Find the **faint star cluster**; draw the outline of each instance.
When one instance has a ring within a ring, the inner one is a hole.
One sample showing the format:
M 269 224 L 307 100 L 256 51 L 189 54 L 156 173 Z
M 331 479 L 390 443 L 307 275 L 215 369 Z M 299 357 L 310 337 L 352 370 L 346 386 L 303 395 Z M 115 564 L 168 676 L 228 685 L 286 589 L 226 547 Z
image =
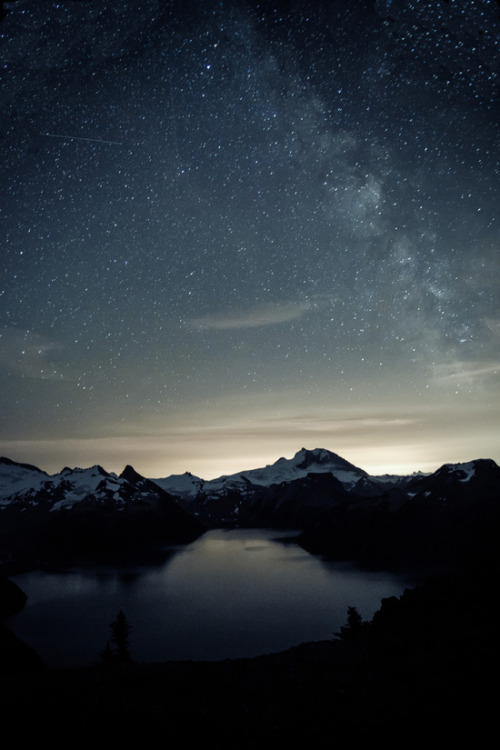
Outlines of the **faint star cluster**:
M 366 431 L 338 433 L 335 425 L 351 418 L 403 425 L 391 438 L 383 431 L 389 462 L 402 443 L 408 447 L 402 463 L 416 470 L 434 462 L 475 458 L 476 449 L 498 460 L 500 278 L 498 210 L 500 108 L 498 94 L 500 12 L 494 0 L 416 3 L 406 0 L 319 3 L 197 2 L 150 0 L 68 3 L 6 2 L 0 26 L 0 150 L 2 161 L 0 228 L 4 260 L 0 282 L 0 379 L 2 398 L 2 453 L 55 469 L 72 460 L 63 453 L 71 441 L 91 441 L 114 464 L 132 463 L 156 476 L 178 470 L 217 472 L 209 451 L 242 469 L 254 454 L 269 462 L 311 440 L 365 466 L 378 435 Z M 457 443 L 457 425 L 463 425 L 463 443 Z M 308 424 L 305 433 L 286 425 Z

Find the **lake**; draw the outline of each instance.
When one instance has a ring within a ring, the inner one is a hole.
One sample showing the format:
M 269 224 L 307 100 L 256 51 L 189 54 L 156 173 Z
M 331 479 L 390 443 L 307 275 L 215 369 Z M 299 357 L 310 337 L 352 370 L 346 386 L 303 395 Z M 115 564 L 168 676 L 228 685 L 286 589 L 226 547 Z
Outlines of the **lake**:
M 34 572 L 11 577 L 29 597 L 25 609 L 6 623 L 16 635 L 34 648 L 50 667 L 91 665 L 97 663 L 111 633 L 109 625 L 122 608 L 131 626 L 130 648 L 133 659 L 140 662 L 158 662 L 170 660 L 213 660 L 253 656 L 281 651 L 304 642 L 330 639 L 347 620 L 347 606 L 355 606 L 364 619 L 370 619 L 384 597 L 401 594 L 412 582 L 389 573 L 358 570 L 352 565 L 327 562 L 309 554 L 297 545 L 279 541 L 279 537 L 289 536 L 290 532 L 243 530 L 211 530 L 191 544 L 175 548 L 166 562 L 158 567 L 133 566 L 126 568 L 101 567 L 71 569 L 62 573 Z

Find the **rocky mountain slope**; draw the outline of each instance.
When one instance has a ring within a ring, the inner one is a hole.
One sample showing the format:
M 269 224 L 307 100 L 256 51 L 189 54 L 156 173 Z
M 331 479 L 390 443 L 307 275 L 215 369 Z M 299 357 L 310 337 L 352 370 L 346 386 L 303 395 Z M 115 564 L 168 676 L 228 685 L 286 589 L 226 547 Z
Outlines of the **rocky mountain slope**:
M 190 542 L 206 530 L 201 522 L 181 508 L 174 497 L 149 480 L 139 475 L 128 465 L 118 477 L 99 466 L 83 469 L 64 469 L 58 474 L 51 476 L 30 465 L 16 463 L 2 457 L 0 461 L 0 551 L 4 568 L 13 560 L 30 566 L 41 561 L 53 562 L 69 559 L 92 559 L 128 557 L 138 553 L 149 556 L 159 553 L 165 545 Z
M 279 505 L 283 505 L 285 495 L 293 494 L 302 496 L 306 505 L 319 506 L 318 487 L 308 487 L 309 477 L 316 475 L 323 475 L 323 485 L 329 484 L 329 495 L 350 493 L 354 496 L 375 497 L 396 486 L 402 488 L 415 477 L 405 477 L 395 476 L 375 477 L 336 454 L 325 449 L 310 450 L 303 448 L 290 459 L 281 458 L 271 465 L 220 477 L 213 480 L 204 480 L 189 473 L 151 480 L 174 495 L 186 510 L 199 517 L 208 525 L 241 524 L 274 525 L 283 523 L 288 528 L 294 512 L 287 518 L 286 512 L 275 513 L 272 509 L 272 497 L 280 496 Z M 263 505 L 269 508 L 268 514 L 263 513 Z M 330 498 L 325 504 L 332 503 Z
M 202 494 L 206 496 L 215 496 L 226 491 L 237 491 L 244 493 L 246 489 L 256 487 L 268 487 L 306 477 L 309 473 L 330 473 L 343 484 L 344 488 L 366 494 L 376 494 L 388 483 L 397 482 L 400 477 L 386 477 L 380 480 L 370 476 L 362 469 L 357 467 L 338 455 L 325 449 L 316 449 L 310 450 L 303 448 L 290 459 L 281 457 L 273 464 L 220 477 L 213 480 L 204 480 L 189 473 L 152 480 L 163 488 L 176 495 L 188 499 L 193 499 Z
M 419 566 L 431 570 L 440 567 L 452 568 L 473 564 L 487 565 L 496 561 L 500 524 L 500 468 L 493 460 L 480 459 L 466 463 L 445 465 L 432 474 L 408 481 L 404 487 L 396 486 L 367 502 L 362 498 L 350 498 L 348 502 L 323 507 L 321 512 L 309 517 L 302 527 L 301 542 L 308 550 L 341 559 L 348 559 L 386 567 L 410 567 Z

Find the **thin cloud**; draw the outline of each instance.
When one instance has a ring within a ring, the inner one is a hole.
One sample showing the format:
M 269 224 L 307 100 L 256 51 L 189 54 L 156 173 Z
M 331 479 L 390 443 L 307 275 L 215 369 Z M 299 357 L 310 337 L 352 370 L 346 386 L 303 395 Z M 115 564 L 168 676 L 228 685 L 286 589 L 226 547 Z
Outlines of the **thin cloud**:
M 200 331 L 235 330 L 264 327 L 289 322 L 300 318 L 312 308 L 312 304 L 308 301 L 296 303 L 285 303 L 256 305 L 249 308 L 211 314 L 198 318 L 188 319 L 187 324 L 190 328 Z
M 436 379 L 442 382 L 454 382 L 458 383 L 475 381 L 484 377 L 500 373 L 500 361 L 495 361 L 491 362 L 485 361 L 473 361 L 469 362 L 457 362 L 436 366 L 435 370 L 436 374 Z

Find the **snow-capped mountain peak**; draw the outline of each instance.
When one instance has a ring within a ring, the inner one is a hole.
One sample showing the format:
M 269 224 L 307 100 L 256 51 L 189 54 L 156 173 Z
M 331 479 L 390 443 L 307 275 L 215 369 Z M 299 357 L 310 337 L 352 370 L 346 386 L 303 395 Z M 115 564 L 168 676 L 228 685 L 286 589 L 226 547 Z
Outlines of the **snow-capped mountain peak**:
M 451 463 L 445 464 L 437 470 L 436 475 L 443 476 L 452 476 L 462 483 L 469 482 L 474 479 L 480 478 L 485 472 L 490 472 L 496 468 L 495 462 L 490 459 L 476 459 L 471 461 L 453 464 Z
M 4 473 L 0 467 L 1 502 L 3 507 L 23 505 L 27 503 L 31 506 L 44 506 L 52 512 L 63 509 L 70 509 L 76 504 L 83 502 L 112 503 L 117 506 L 121 506 L 132 498 L 137 495 L 137 485 L 140 475 L 125 477 L 108 472 L 98 465 L 87 468 L 65 468 L 57 474 L 49 475 L 33 467 L 13 463 L 9 465 L 4 464 Z
M 28 564 L 37 559 L 95 559 L 96 554 L 99 559 L 129 559 L 136 554 L 151 559 L 158 555 L 163 560 L 163 545 L 189 542 L 206 530 L 201 523 L 180 507 L 176 500 L 153 482 L 137 473 L 131 466 L 127 466 L 120 476 L 107 472 L 99 464 L 86 469 L 67 467 L 58 474 L 48 475 L 32 467 L 0 462 L 0 478 L 3 490 L 0 500 L 1 527 L 0 546 L 13 559 L 28 560 Z
M 317 449 L 310 450 L 303 448 L 296 453 L 292 460 L 293 464 L 300 470 L 307 470 L 308 473 L 313 472 L 324 472 L 331 473 L 343 483 L 355 482 L 364 477 L 368 477 L 367 472 L 347 461 L 337 454 L 324 449 Z
M 310 449 L 302 448 L 290 459 L 282 457 L 272 464 L 259 468 L 246 470 L 230 475 L 224 475 L 212 480 L 204 480 L 187 473 L 153 480 L 160 486 L 168 491 L 185 499 L 194 498 L 201 493 L 211 495 L 234 490 L 243 492 L 256 487 L 268 487 L 290 482 L 305 477 L 311 473 L 330 473 L 343 484 L 346 489 L 352 488 L 361 481 L 366 482 L 370 481 L 367 473 L 339 456 L 325 449 Z
M 192 475 L 189 471 L 182 474 L 176 474 L 163 478 L 153 479 L 152 481 L 166 491 L 171 493 L 179 497 L 187 499 L 196 497 L 207 483 L 206 481 L 199 477 Z
M 366 472 L 356 467 L 336 454 L 324 449 L 310 449 L 302 448 L 291 459 L 281 458 L 273 464 L 262 469 L 257 469 L 244 472 L 240 475 L 245 477 L 253 483 L 267 486 L 304 477 L 311 473 L 331 473 L 344 484 L 353 485 L 362 478 L 367 476 Z

